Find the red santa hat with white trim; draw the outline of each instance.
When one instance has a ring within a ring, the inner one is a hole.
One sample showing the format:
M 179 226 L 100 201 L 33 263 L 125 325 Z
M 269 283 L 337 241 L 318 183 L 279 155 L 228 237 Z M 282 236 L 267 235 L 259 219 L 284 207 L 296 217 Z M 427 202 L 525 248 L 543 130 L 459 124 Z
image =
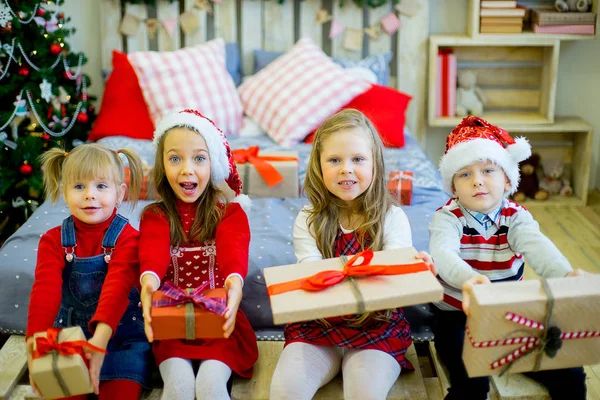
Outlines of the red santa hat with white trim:
M 216 126 L 212 120 L 206 117 L 196 110 L 187 109 L 182 111 L 165 116 L 157 125 L 154 134 L 153 143 L 157 145 L 162 136 L 169 130 L 178 127 L 186 127 L 200 134 L 204 139 L 207 145 L 211 164 L 211 178 L 214 184 L 218 185 L 225 180 L 236 196 L 233 201 L 239 203 L 246 212 L 251 208 L 251 199 L 246 195 L 242 194 L 242 182 L 239 176 L 233 156 L 228 142 L 222 131 Z
M 526 160 L 531 154 L 531 146 L 525 138 L 513 139 L 508 132 L 496 126 L 481 118 L 474 116 L 470 116 L 463 119 L 461 123 L 450 133 L 446 140 L 446 150 L 440 161 L 440 170 L 442 177 L 444 189 L 449 193 L 453 193 L 453 176 L 461 169 L 476 162 L 490 160 L 503 169 L 510 182 L 511 187 L 508 194 L 512 194 L 516 192 L 520 179 L 519 162 Z

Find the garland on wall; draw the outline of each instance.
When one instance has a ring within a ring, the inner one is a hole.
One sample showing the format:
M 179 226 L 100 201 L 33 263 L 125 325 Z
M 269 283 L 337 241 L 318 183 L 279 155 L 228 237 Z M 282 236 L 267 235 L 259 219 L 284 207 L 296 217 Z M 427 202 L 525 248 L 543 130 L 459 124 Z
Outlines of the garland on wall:
M 362 8 L 365 4 L 371 8 L 377 8 L 386 4 L 389 0 L 352 0 L 358 7 Z M 169 3 L 173 3 L 176 0 L 122 0 L 123 3 L 136 4 L 143 4 L 147 5 L 156 6 L 157 1 L 169 1 Z M 339 6 L 343 7 L 346 1 L 344 0 L 338 0 Z M 392 3 L 395 5 L 401 2 L 399 0 L 392 0 Z M 211 0 L 215 3 L 220 3 L 224 0 Z M 277 0 L 279 4 L 283 4 L 286 0 Z

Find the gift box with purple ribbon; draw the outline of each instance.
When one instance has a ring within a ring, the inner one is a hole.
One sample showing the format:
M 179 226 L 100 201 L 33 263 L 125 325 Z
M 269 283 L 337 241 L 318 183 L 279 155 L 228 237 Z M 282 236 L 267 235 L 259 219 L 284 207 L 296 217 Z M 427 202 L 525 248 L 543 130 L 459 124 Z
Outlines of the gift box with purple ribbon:
M 208 289 L 208 282 L 194 289 L 184 289 L 178 287 L 168 280 L 161 288 L 153 294 L 153 299 L 151 315 L 152 319 L 152 327 L 155 340 L 178 339 L 215 338 L 224 338 L 223 326 L 225 321 L 224 315 L 227 310 L 227 297 L 225 288 Z

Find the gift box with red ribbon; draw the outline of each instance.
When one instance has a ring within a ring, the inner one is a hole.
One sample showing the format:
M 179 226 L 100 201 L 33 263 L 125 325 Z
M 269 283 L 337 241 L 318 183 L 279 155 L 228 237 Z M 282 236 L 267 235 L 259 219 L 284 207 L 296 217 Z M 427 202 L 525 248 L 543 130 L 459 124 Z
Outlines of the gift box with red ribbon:
M 600 363 L 600 275 L 590 275 L 583 277 L 553 278 L 545 280 L 527 280 L 519 282 L 502 282 L 475 286 L 472 291 L 470 306 L 471 314 L 467 320 L 463 356 L 464 363 L 470 377 L 575 367 Z
M 61 329 L 52 327 L 45 332 L 34 333 L 34 340 L 30 376 L 45 399 L 54 399 L 92 393 L 93 389 L 89 374 L 87 362 L 84 356 L 84 349 L 105 353 L 106 351 L 90 344 L 86 338 L 80 326 Z
M 413 247 L 376 252 L 366 250 L 350 258 L 342 257 L 263 269 L 273 313 L 274 324 L 279 324 L 302 321 L 389 309 L 441 300 L 443 293 L 441 285 L 423 262 L 414 258 L 417 253 Z
M 151 313 L 153 334 L 155 340 L 177 339 L 216 338 L 224 338 L 223 326 L 225 321 L 224 315 L 227 310 L 227 297 L 225 288 L 209 289 L 208 282 L 194 289 L 184 289 L 178 287 L 168 280 L 160 289 L 153 294 L 153 301 Z
M 411 205 L 413 189 L 413 172 L 409 171 L 391 171 L 388 177 L 387 188 L 390 194 L 402 205 Z
M 297 198 L 299 194 L 298 165 L 298 157 L 297 152 L 289 151 L 261 151 L 258 146 L 252 146 L 247 149 L 237 149 L 232 151 L 240 177 L 243 183 L 243 193 L 253 198 L 265 198 L 269 197 L 280 198 Z

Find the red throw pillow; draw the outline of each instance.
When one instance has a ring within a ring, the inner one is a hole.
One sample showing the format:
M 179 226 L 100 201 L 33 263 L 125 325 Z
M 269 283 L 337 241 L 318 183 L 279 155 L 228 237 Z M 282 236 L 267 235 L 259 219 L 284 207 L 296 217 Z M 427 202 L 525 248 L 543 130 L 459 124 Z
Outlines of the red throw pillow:
M 148 110 L 135 72 L 128 59 L 126 54 L 113 50 L 113 70 L 107 80 L 100 111 L 88 139 L 95 141 L 108 136 L 125 136 L 137 139 L 153 139 L 154 126 Z
M 412 97 L 395 89 L 389 87 L 373 84 L 371 88 L 362 94 L 357 96 L 338 111 L 345 109 L 352 108 L 356 109 L 364 113 L 373 123 L 377 129 L 383 142 L 386 147 L 403 147 L 405 142 L 404 138 L 405 112 Z M 313 143 L 314 131 L 303 141 L 306 143 Z

